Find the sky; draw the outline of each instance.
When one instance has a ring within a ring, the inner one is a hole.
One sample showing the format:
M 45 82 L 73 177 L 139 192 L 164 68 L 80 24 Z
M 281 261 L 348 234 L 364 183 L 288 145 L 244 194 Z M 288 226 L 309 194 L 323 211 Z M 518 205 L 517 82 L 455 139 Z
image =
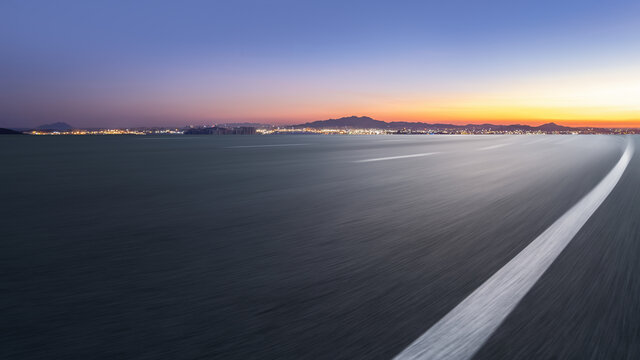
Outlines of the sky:
M 341 1 L 217 0 L 202 1 L 128 0 L 55 0 L 1 0 L 0 5 L 0 127 L 29 127 L 60 120 L 80 127 L 178 126 L 234 122 L 289 124 L 355 115 L 370 116 L 378 120 L 465 123 L 523 123 L 535 125 L 552 121 L 570 126 L 640 126 L 640 0 L 553 0 Z

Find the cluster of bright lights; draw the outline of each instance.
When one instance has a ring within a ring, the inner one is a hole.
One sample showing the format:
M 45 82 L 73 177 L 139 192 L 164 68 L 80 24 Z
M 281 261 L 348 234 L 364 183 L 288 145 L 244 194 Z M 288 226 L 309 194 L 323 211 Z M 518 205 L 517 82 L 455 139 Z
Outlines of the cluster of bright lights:
M 366 129 L 357 129 L 335 128 L 279 128 L 259 129 L 255 130 L 259 134 L 320 134 L 331 135 L 335 134 L 346 135 L 381 135 L 392 134 L 396 132 L 395 130 L 375 129 L 376 128 Z
M 102 129 L 98 130 L 81 130 L 59 131 L 32 131 L 27 133 L 33 135 L 144 135 L 148 134 L 142 131 L 125 129 Z
M 28 132 L 28 134 L 35 135 L 137 135 L 160 134 L 172 134 L 174 135 L 183 134 L 183 131 L 175 129 L 164 129 L 144 130 L 122 129 L 107 129 L 91 130 L 73 129 L 75 130 L 61 131 L 48 131 L 36 130 Z
M 563 131 L 519 130 L 496 130 L 489 128 L 482 128 L 476 129 L 470 128 L 452 129 L 448 128 L 438 129 L 378 129 L 374 128 L 360 129 L 336 128 L 307 128 L 276 127 L 272 128 L 264 128 L 256 129 L 256 134 L 261 135 L 284 134 L 311 134 L 334 135 L 380 135 L 403 134 L 431 134 L 476 135 L 491 134 L 514 135 L 557 134 L 635 134 L 639 133 L 639 129 L 609 128 L 605 129 L 601 128 L 591 128 L 575 129 Z M 163 135 L 180 135 L 184 134 L 184 130 L 174 129 L 110 129 L 88 130 L 77 129 L 66 131 L 49 131 L 35 130 L 27 132 L 27 134 L 36 135 L 148 135 L 152 134 Z

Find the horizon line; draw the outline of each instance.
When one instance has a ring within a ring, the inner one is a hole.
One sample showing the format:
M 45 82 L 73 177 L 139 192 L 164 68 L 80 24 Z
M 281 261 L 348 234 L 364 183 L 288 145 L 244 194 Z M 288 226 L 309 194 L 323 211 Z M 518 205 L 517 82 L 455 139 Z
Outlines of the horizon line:
M 433 120 L 382 120 L 367 116 L 350 115 L 337 118 L 332 118 L 321 120 L 309 120 L 305 122 L 278 123 L 266 120 L 202 120 L 198 122 L 187 123 L 180 125 L 175 124 L 169 125 L 156 124 L 152 125 L 137 125 L 133 124 L 129 125 L 95 126 L 78 126 L 72 125 L 65 121 L 55 121 L 33 126 L 20 126 L 0 125 L 0 128 L 26 130 L 24 129 L 34 130 L 45 125 L 64 124 L 69 126 L 73 129 L 100 129 L 155 128 L 179 128 L 223 125 L 240 124 L 246 124 L 267 125 L 275 127 L 285 127 L 300 126 L 317 122 L 321 122 L 331 120 L 339 120 L 347 118 L 367 118 L 389 124 L 396 123 L 406 123 L 436 125 L 469 126 L 480 126 L 484 125 L 505 126 L 521 126 L 538 127 L 550 124 L 577 129 L 582 128 L 623 129 L 640 129 L 640 119 L 627 122 L 623 121 L 591 120 L 586 121 L 578 120 L 554 119 L 511 122 L 507 122 L 499 120 L 494 121 L 488 120 L 480 120 L 467 122 L 455 121 Z

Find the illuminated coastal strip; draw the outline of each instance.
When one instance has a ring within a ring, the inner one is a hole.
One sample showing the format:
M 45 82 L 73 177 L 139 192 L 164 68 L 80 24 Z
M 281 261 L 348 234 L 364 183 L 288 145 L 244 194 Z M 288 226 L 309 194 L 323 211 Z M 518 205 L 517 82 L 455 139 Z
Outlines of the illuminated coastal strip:
M 615 166 L 600 183 L 523 250 L 431 328 L 397 356 L 396 360 L 417 359 L 469 359 L 475 354 L 537 281 L 612 191 L 622 176 L 633 155 L 633 145 L 629 139 L 625 151 Z
M 273 144 L 269 145 L 255 145 L 235 146 L 231 146 L 226 148 L 251 148 L 270 147 L 275 147 L 294 146 L 298 146 L 309 145 L 307 144 Z
M 353 162 L 359 163 L 362 163 L 380 161 L 399 159 L 408 158 L 419 157 L 428 156 L 436 154 L 438 154 L 438 152 L 432 152 L 428 153 L 422 153 L 406 155 L 387 157 L 359 160 Z

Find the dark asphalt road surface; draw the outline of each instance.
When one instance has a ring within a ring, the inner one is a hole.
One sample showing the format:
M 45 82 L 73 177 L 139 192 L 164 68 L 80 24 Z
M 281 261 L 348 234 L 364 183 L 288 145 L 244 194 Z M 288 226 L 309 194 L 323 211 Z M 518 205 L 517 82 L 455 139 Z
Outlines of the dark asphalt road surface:
M 220 358 L 225 359 L 392 359 L 507 263 L 599 183 L 615 165 L 630 140 L 640 152 L 640 136 L 333 136 L 1 137 L 0 242 L 1 327 L 0 357 L 7 359 L 158 359 Z M 520 303 L 475 355 L 475 359 L 634 359 L 640 357 L 640 158 L 636 153 L 614 190 Z

